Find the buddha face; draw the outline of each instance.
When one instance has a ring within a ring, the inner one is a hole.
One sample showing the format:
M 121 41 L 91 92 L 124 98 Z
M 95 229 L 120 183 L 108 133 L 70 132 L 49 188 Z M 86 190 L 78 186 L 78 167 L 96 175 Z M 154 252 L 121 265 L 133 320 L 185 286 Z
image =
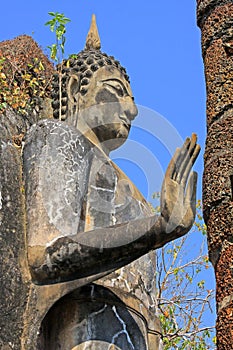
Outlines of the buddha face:
M 107 153 L 123 144 L 127 138 L 130 130 L 132 120 L 134 119 L 138 112 L 134 102 L 130 86 L 120 71 L 116 68 L 112 66 L 104 66 L 96 71 L 91 78 L 87 88 L 87 92 L 83 97 L 79 92 L 75 94 L 76 89 L 74 88 L 75 78 L 71 81 L 69 89 L 78 105 L 78 127 L 85 135 L 91 130 L 95 134 L 101 146 Z

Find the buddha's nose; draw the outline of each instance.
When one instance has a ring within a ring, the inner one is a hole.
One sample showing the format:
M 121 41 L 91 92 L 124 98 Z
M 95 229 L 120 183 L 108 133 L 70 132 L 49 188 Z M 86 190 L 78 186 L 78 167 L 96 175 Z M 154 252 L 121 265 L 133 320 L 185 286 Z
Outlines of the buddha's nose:
M 136 105 L 132 99 L 133 98 L 130 98 L 130 102 L 127 102 L 126 106 L 125 113 L 128 119 L 131 121 L 136 117 L 138 113 L 138 109 L 137 109 Z

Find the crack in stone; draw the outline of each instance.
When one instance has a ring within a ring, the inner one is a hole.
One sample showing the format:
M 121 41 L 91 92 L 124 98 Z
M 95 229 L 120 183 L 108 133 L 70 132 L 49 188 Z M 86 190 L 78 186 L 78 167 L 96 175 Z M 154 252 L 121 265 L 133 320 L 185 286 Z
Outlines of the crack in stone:
M 116 309 L 116 306 L 113 306 L 112 309 L 114 313 L 119 321 L 123 328 L 123 329 L 114 335 L 111 342 L 112 342 L 113 345 L 115 343 L 115 339 L 117 339 L 121 334 L 125 334 L 128 342 L 132 348 L 134 350 L 135 350 L 135 348 L 131 340 L 127 330 L 127 326 L 122 318 L 121 318 Z

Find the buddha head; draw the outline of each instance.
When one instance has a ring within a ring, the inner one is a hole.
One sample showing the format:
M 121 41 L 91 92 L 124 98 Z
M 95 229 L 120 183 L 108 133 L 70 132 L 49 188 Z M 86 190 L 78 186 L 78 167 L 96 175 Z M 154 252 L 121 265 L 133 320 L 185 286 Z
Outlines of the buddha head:
M 132 121 L 137 114 L 137 110 L 130 86 L 129 78 L 126 71 L 115 58 L 100 51 L 100 42 L 95 20 L 95 16 L 93 14 L 91 27 L 87 37 L 85 49 L 74 57 L 64 61 L 60 67 L 61 75 L 55 75 L 53 81 L 53 99 L 54 117 L 64 120 L 78 128 L 83 133 L 100 145 L 106 153 L 120 146 L 127 139 Z M 61 90 L 61 98 L 59 92 Z

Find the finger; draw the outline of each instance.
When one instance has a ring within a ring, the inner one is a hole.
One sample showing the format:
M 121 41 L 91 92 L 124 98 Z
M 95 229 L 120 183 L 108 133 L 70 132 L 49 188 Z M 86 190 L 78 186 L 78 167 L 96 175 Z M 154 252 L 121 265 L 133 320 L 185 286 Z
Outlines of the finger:
M 192 134 L 190 142 L 184 153 L 182 162 L 177 170 L 178 171 L 177 178 L 177 182 L 181 183 L 183 176 L 183 174 L 188 164 L 193 151 L 193 147 L 195 147 L 196 143 L 196 135 Z
M 181 183 L 186 184 L 187 178 L 194 163 L 199 152 L 196 155 L 196 151 L 197 143 L 196 145 L 197 139 L 197 138 L 196 134 L 192 134 L 191 138 L 190 143 L 187 148 L 185 153 L 184 154 L 183 161 L 180 165 L 179 169 L 177 169 L 178 173 L 177 178 L 177 182 Z M 185 182 L 184 179 L 184 173 L 185 175 Z
M 194 218 L 196 210 L 196 197 L 197 179 L 198 177 L 197 172 L 192 172 L 190 176 L 186 192 L 185 199 L 185 208 L 187 208 L 187 213 L 190 213 L 190 208 L 193 214 L 193 218 Z M 189 219 L 192 220 L 192 218 Z
M 179 174 L 181 166 L 187 154 L 188 149 L 190 144 L 190 139 L 191 138 L 187 137 L 180 151 L 179 156 L 177 159 L 176 166 L 173 178 L 176 182 L 178 180 L 179 182 Z
M 200 150 L 201 149 L 199 145 L 195 145 L 195 146 L 194 150 L 189 159 L 184 170 L 184 173 L 183 173 L 181 182 L 184 188 L 185 188 L 187 181 L 189 175 L 193 165 L 195 162 L 199 154 Z
M 170 162 L 169 163 L 169 164 L 166 171 L 165 178 L 169 177 L 169 178 L 173 179 L 174 177 L 175 172 L 176 174 L 176 167 L 177 161 L 180 155 L 180 148 L 177 148 Z

